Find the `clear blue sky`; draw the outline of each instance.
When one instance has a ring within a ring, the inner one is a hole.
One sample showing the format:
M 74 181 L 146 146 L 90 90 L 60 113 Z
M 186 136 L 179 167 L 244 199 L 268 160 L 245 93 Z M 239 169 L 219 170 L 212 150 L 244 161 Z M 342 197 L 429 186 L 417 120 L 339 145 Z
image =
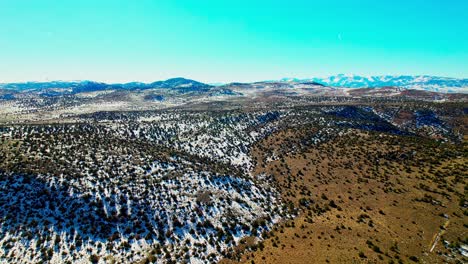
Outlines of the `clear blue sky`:
M 240 0 L 235 1 L 171 0 L 111 0 L 0 0 L 0 82 L 35 80 L 80 80 L 85 79 L 110 82 L 149 81 L 181 76 L 208 82 L 245 81 L 298 77 L 325 76 L 340 73 L 371 75 L 386 74 L 423 74 L 458 77 L 468 77 L 468 0 L 440 0 L 346 1 L 332 0 L 322 1 L 304 0 L 270 1 Z

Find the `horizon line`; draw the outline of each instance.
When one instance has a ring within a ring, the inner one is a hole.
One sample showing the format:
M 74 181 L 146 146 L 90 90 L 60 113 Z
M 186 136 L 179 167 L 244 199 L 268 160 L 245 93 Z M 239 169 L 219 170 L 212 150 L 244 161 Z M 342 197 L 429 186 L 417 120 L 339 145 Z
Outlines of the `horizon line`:
M 143 81 L 133 80 L 121 82 L 108 81 L 104 81 L 89 79 L 70 79 L 34 80 L 20 80 L 16 81 L 4 82 L 0 81 L 0 84 L 12 84 L 35 83 L 67 82 L 73 83 L 88 82 L 101 83 L 114 85 L 118 84 L 141 83 L 145 84 L 149 84 L 160 81 L 165 81 L 180 78 L 200 82 L 206 84 L 214 84 L 245 83 L 267 82 L 278 81 L 283 81 L 287 79 L 305 80 L 317 78 L 324 79 L 332 77 L 340 76 L 351 77 L 361 77 L 365 78 L 378 77 L 401 77 L 405 76 L 412 77 L 426 77 L 445 78 L 461 80 L 466 80 L 468 77 L 456 77 L 439 75 L 421 74 L 380 74 L 376 75 L 352 74 L 339 73 L 326 76 L 300 77 L 286 77 L 266 79 L 262 80 L 248 81 L 215 81 L 211 82 L 198 80 L 194 78 L 190 78 L 179 76 L 175 77 L 171 77 L 163 79 L 158 79 L 151 81 Z

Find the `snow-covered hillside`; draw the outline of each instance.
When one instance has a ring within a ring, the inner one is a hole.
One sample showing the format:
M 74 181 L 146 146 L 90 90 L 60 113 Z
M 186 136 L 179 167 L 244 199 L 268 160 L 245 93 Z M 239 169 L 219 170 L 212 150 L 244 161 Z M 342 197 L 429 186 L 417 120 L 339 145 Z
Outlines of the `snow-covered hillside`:
M 2 167 L 8 171 L 0 170 L 0 261 L 28 263 L 48 262 L 55 263 L 73 262 L 114 261 L 118 263 L 138 262 L 149 258 L 164 262 L 208 263 L 220 259 L 245 236 L 260 237 L 284 215 L 281 200 L 267 175 L 251 175 L 252 160 L 249 155 L 250 145 L 270 132 L 272 124 L 278 119 L 280 113 L 220 114 L 170 112 L 166 113 L 116 113 L 82 115 L 78 124 L 1 127 L 0 146 L 13 150 L 1 153 Z
M 325 104 L 319 105 L 290 105 L 290 100 L 279 106 L 268 101 L 269 107 L 234 109 L 212 108 L 200 110 L 193 107 L 139 111 L 104 111 L 75 115 L 56 122 L 51 121 L 5 124 L 0 125 L 0 262 L 12 263 L 212 263 L 224 258 L 236 259 L 235 249 L 249 239 L 253 241 L 246 250 L 258 249 L 277 222 L 299 215 L 301 209 L 287 202 L 287 197 L 279 192 L 278 177 L 292 177 L 291 171 L 276 177 L 269 171 L 258 171 L 259 165 L 300 153 L 302 148 L 314 147 L 346 134 L 358 131 L 399 135 L 417 135 L 444 140 L 460 140 L 464 133 L 460 130 L 455 131 L 450 128 L 464 114 L 449 108 L 433 109 L 434 103 L 422 102 L 396 106 L 393 100 L 385 108 L 382 104 L 366 105 L 354 105 L 337 101 L 336 105 Z M 275 152 L 259 146 L 260 142 L 271 137 L 279 131 L 296 131 L 298 128 L 306 131 L 297 144 L 286 144 Z M 262 156 L 255 155 L 263 151 Z

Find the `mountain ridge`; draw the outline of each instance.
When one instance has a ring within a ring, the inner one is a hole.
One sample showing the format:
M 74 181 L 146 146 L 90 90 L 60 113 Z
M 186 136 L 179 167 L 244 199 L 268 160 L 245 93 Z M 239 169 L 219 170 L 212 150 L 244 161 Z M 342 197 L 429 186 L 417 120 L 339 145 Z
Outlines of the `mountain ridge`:
M 213 87 L 210 85 L 193 80 L 180 77 L 172 78 L 162 81 L 157 81 L 149 83 L 138 82 L 118 83 L 107 83 L 88 80 L 78 81 L 61 81 L 39 82 L 26 82 L 4 83 L 0 83 L 0 89 L 8 89 L 22 91 L 30 90 L 53 89 L 72 89 L 77 92 L 90 91 L 96 91 L 110 89 L 123 89 L 128 90 L 158 88 L 186 88 L 190 87 L 201 88 Z
M 220 87 L 228 87 L 241 84 L 246 86 L 253 85 L 257 86 L 259 85 L 275 83 L 288 84 L 293 84 L 305 85 L 324 86 L 340 88 L 365 88 L 396 87 L 408 89 L 414 89 L 449 93 L 468 92 L 468 78 L 461 78 L 443 77 L 424 75 L 396 75 L 364 76 L 339 74 L 323 78 L 317 77 L 301 79 L 299 78 L 284 78 L 277 80 L 271 80 L 245 83 L 235 82 L 214 85 L 205 83 L 190 79 L 179 77 L 156 81 L 150 83 L 138 82 L 137 81 L 125 83 L 107 83 L 88 80 L 80 81 L 61 81 L 39 82 L 28 82 L 0 83 L 0 89 L 20 91 L 36 91 L 52 89 L 63 89 L 70 93 L 76 93 L 109 90 L 134 90 L 157 89 L 174 89 L 181 92 L 208 91 L 213 88 Z
M 391 75 L 369 76 L 339 74 L 323 78 L 317 77 L 304 79 L 292 78 L 283 78 L 279 81 L 293 82 L 297 82 L 301 83 L 306 82 L 315 82 L 320 83 L 326 86 L 344 88 L 368 88 L 387 87 L 389 86 L 410 89 L 418 89 L 441 92 L 461 92 L 456 90 L 461 89 L 466 91 L 468 87 L 468 78 L 461 78 L 445 77 L 425 75 Z

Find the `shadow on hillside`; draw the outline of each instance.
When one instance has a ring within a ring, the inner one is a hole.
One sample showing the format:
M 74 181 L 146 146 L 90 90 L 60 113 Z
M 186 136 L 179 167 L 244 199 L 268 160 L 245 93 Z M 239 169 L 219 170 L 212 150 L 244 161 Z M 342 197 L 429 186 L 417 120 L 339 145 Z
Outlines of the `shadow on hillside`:
M 149 230 L 159 229 L 163 233 L 162 227 L 158 227 L 158 222 L 165 222 L 162 218 L 157 221 L 150 221 L 145 213 L 145 205 L 136 203 L 132 204 L 130 210 L 134 212 L 131 216 L 127 214 L 128 208 L 121 208 L 121 213 L 108 216 L 104 211 L 102 203 L 98 203 L 89 196 L 78 193 L 71 193 L 59 184 L 52 186 L 34 176 L 26 175 L 5 173 L 0 171 L 0 218 L 2 222 L 0 229 L 0 236 L 4 237 L 7 233 L 26 238 L 20 241 L 27 244 L 31 239 L 42 240 L 51 234 L 50 229 L 58 234 L 65 234 L 70 240 L 75 236 L 76 246 L 80 247 L 81 241 L 111 241 L 122 238 L 128 239 L 137 238 L 144 238 L 148 240 L 157 239 L 156 234 Z M 4 249 L 8 251 L 9 247 L 4 245 Z M 166 214 L 162 213 L 161 218 Z M 116 232 L 120 231 L 122 235 Z
M 343 120 L 337 123 L 341 126 L 364 130 L 382 132 L 394 134 L 399 135 L 414 135 L 413 133 L 403 130 L 390 123 L 373 112 L 372 109 L 364 107 L 346 106 L 334 111 L 326 112 L 328 115 L 332 115 Z

